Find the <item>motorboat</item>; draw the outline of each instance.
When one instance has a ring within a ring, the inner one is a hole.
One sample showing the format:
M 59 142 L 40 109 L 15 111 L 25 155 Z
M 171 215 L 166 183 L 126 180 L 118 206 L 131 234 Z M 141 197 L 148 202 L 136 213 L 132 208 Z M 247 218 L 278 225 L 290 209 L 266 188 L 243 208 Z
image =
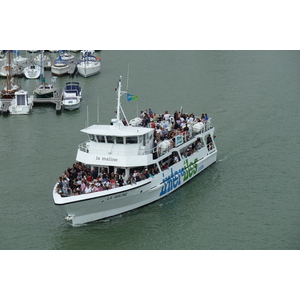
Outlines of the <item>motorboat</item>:
M 63 60 L 60 53 L 59 53 L 58 57 L 54 62 L 51 67 L 51 73 L 57 76 L 61 76 L 67 74 L 68 74 L 69 70 L 69 66 L 67 62 L 68 61 Z
M 8 109 L 9 109 L 10 114 L 29 114 L 32 109 L 33 101 L 33 96 L 29 97 L 28 96 L 28 92 L 23 90 L 20 90 L 15 93 L 15 97 L 12 99 L 11 104 Z
M 45 98 L 54 97 L 54 95 L 57 91 L 57 89 L 54 84 L 50 84 L 46 83 L 44 79 L 43 80 L 35 90 L 34 88 L 34 93 L 35 93 L 37 97 L 41 98 Z
M 74 226 L 83 224 L 107 218 L 127 212 L 149 204 L 170 194 L 188 182 L 215 162 L 217 157 L 217 148 L 215 143 L 214 130 L 210 118 L 202 122 L 201 117 L 196 117 L 188 123 L 183 122 L 179 129 L 170 129 L 166 137 L 158 134 L 154 129 L 161 124 L 154 124 L 155 128 L 144 126 L 129 126 L 121 105 L 120 97 L 128 92 L 122 90 L 122 78 L 121 76 L 116 87 L 117 99 L 117 108 L 116 115 L 108 126 L 96 124 L 86 127 L 81 130 L 89 138 L 78 146 L 76 161 L 72 168 L 68 168 L 55 184 L 52 192 L 54 204 L 63 209 L 67 220 Z M 121 120 L 121 111 L 124 116 Z M 198 178 L 199 182 L 204 179 Z
M 89 50 L 81 50 L 82 54 L 81 58 L 78 62 L 77 66 L 77 70 L 80 75 L 84 77 L 88 77 L 96 74 L 100 72 L 101 66 L 101 59 L 100 57 L 96 57 L 93 55 L 92 54 L 93 52 Z
M 82 90 L 78 82 L 67 82 L 65 88 L 63 92 L 62 105 L 63 109 L 68 110 L 74 110 L 79 108 L 80 106 L 81 99 L 82 95 Z

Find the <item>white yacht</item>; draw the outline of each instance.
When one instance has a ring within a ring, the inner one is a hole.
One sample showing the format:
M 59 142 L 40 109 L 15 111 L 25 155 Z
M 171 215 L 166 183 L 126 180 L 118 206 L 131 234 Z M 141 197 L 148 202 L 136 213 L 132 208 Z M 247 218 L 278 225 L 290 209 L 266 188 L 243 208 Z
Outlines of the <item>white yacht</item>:
M 16 55 L 15 59 L 14 57 L 12 61 L 13 64 L 18 66 L 19 68 L 23 69 L 27 66 L 28 62 L 28 58 L 26 57 L 22 57 L 19 53 L 19 51 L 14 51 Z
M 45 98 L 54 97 L 54 95 L 57 91 L 57 89 L 53 83 L 49 84 L 44 81 L 44 78 L 42 82 L 41 81 L 38 87 L 34 89 L 34 93 L 35 93 L 37 97 L 41 98 Z
M 24 67 L 24 74 L 27 79 L 36 79 L 40 77 L 40 74 L 41 70 L 40 66 L 34 63 L 30 63 L 25 69 Z
M 75 57 L 74 55 L 66 51 L 61 51 L 61 59 L 67 62 L 71 62 L 74 61 Z
M 39 54 L 34 58 L 34 62 L 36 65 L 40 65 L 42 59 L 43 68 L 48 69 L 51 67 L 51 60 L 49 56 L 45 55 L 43 50 L 41 50 Z
M 193 178 L 216 161 L 217 151 L 214 139 L 214 129 L 211 124 L 210 117 L 202 121 L 200 116 L 188 121 L 188 131 L 182 130 L 175 131 L 170 128 L 168 133 L 172 138 L 163 140 L 163 135 L 160 142 L 156 146 L 155 142 L 158 138 L 155 128 L 159 123 L 149 127 L 137 126 L 129 126 L 125 116 L 123 120 L 119 117 L 122 110 L 120 97 L 127 92 L 121 90 L 121 77 L 116 88 L 117 96 L 117 107 L 116 118 L 112 119 L 110 125 L 93 125 L 80 130 L 88 135 L 88 140 L 78 146 L 76 161 L 72 168 L 68 169 L 55 185 L 53 189 L 54 204 L 64 209 L 67 220 L 71 221 L 73 225 L 77 225 L 90 222 L 123 213 L 141 207 L 159 199 L 171 193 Z
M 53 75 L 60 76 L 67 74 L 68 74 L 69 70 L 69 66 L 68 63 L 59 58 L 53 63 L 53 65 L 51 67 L 51 71 Z
M 33 101 L 33 96 L 29 97 L 28 96 L 28 92 L 23 90 L 20 90 L 15 93 L 15 97 L 12 99 L 11 104 L 8 109 L 11 114 L 29 114 L 32 109 Z
M 63 93 L 62 105 L 63 109 L 70 110 L 78 109 L 80 106 L 81 99 L 82 95 L 82 90 L 78 82 L 67 82 L 64 90 Z
M 92 51 L 86 50 L 82 50 L 82 56 L 77 65 L 77 70 L 80 75 L 84 77 L 88 77 L 96 74 L 100 72 L 101 66 L 101 59 L 100 57 L 96 57 L 92 55 Z

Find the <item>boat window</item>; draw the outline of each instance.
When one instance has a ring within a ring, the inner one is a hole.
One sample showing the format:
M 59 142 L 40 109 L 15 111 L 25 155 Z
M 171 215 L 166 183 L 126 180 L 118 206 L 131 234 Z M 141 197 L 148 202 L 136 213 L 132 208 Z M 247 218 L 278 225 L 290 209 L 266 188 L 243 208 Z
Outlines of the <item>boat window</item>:
M 91 141 L 96 141 L 95 136 L 91 134 L 90 133 L 89 137 Z
M 143 136 L 139 136 L 139 144 L 141 144 L 143 140 Z M 145 145 L 145 143 L 142 144 Z
M 107 143 L 114 143 L 115 139 L 115 137 L 113 136 L 106 136 Z
M 119 144 L 123 144 L 124 143 L 123 138 L 124 137 L 116 137 L 116 143 Z
M 134 144 L 138 142 L 137 136 L 132 136 L 134 137 L 126 137 L 126 144 Z
M 102 136 L 97 135 L 97 139 L 99 143 L 105 143 L 105 138 L 106 137 Z
M 18 95 L 17 98 L 17 105 L 25 105 L 25 95 Z

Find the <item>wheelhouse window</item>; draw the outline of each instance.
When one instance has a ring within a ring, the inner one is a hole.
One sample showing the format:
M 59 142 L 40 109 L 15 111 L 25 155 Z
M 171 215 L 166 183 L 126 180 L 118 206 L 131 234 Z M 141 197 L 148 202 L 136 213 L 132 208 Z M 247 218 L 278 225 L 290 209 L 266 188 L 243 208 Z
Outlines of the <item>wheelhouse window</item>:
M 126 137 L 126 144 L 134 144 L 138 143 L 138 137 L 136 136 L 132 136 L 134 137 Z
M 119 144 L 123 144 L 124 142 L 124 138 L 122 137 L 116 137 L 116 143 Z
M 115 141 L 115 137 L 113 136 L 106 136 L 107 143 L 114 143 Z
M 17 98 L 17 105 L 25 105 L 25 95 L 18 95 Z
M 105 137 L 103 136 L 99 136 L 98 134 L 97 139 L 99 143 L 105 143 Z
M 89 137 L 91 141 L 96 141 L 96 139 L 94 135 L 90 134 Z

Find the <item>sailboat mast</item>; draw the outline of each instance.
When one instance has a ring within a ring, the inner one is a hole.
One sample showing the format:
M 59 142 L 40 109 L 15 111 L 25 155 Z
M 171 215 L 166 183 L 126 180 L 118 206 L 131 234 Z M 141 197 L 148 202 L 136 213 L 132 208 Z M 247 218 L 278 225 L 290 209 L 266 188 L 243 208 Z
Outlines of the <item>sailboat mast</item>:
M 11 88 L 11 61 L 10 54 L 10 50 L 8 50 L 8 68 L 7 83 L 7 90 L 8 92 Z
M 43 79 L 42 64 L 42 50 L 40 50 L 40 83 L 42 83 Z

